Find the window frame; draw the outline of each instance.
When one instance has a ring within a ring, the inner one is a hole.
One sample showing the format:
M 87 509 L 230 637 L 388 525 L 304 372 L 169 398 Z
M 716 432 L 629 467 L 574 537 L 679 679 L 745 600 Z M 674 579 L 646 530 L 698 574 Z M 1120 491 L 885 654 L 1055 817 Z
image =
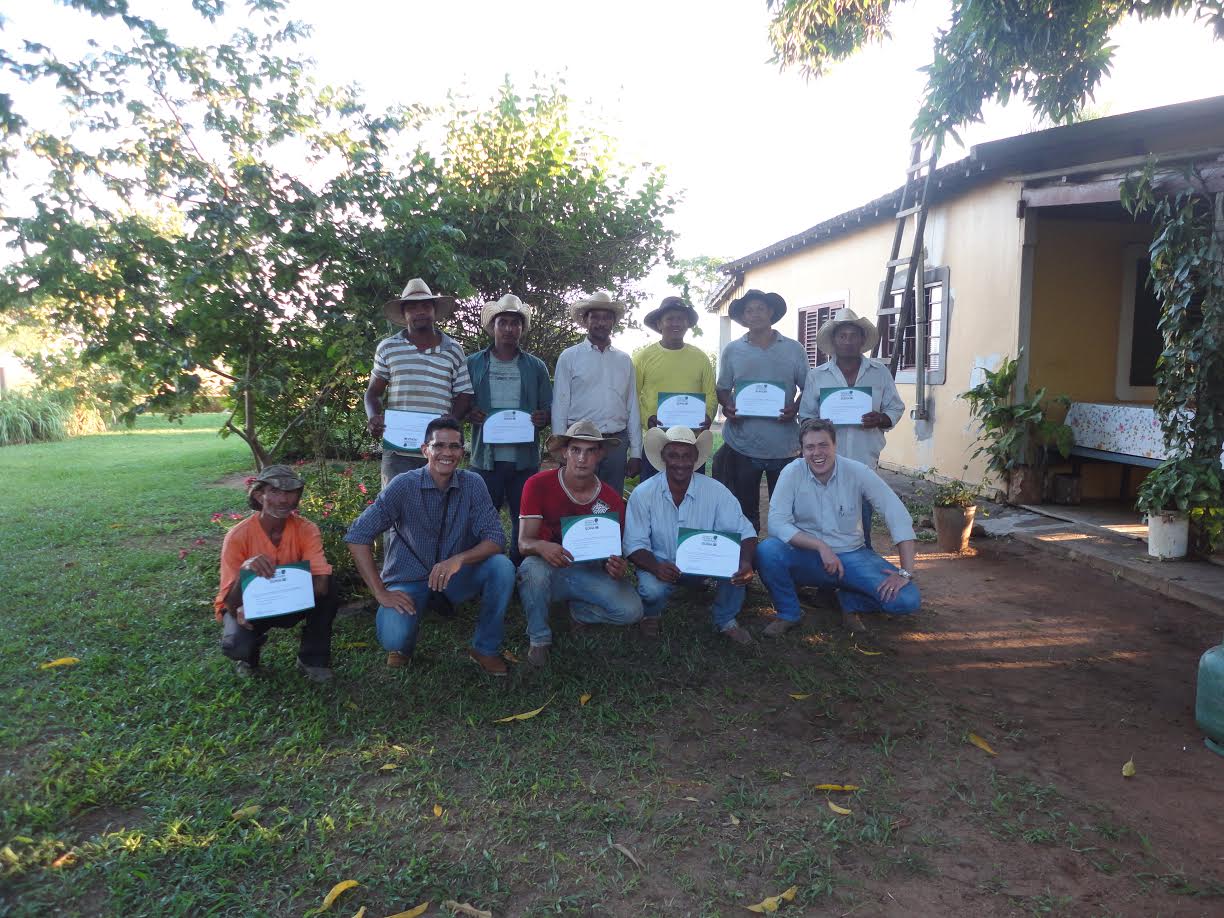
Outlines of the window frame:
M 830 316 L 838 310 L 849 306 L 849 291 L 840 291 L 808 299 L 810 305 L 800 307 L 797 311 L 797 333 L 796 338 L 804 348 L 810 369 L 819 366 L 831 359 L 833 355 L 824 353 L 815 347 L 815 335 L 820 326 L 819 316 L 821 311 L 828 309 Z M 809 352 L 808 345 L 807 314 L 816 311 L 818 319 L 815 330 L 811 331 L 813 347 L 816 353 Z M 824 360 L 816 359 L 823 355 Z
M 1155 403 L 1158 388 L 1130 385 L 1130 374 L 1134 345 L 1133 337 L 1134 331 L 1135 291 L 1139 263 L 1151 258 L 1147 244 L 1138 243 L 1125 246 L 1123 250 L 1123 261 L 1122 298 L 1119 316 L 1116 372 L 1115 377 L 1115 396 L 1121 401 Z
M 938 317 L 933 319 L 939 323 L 940 332 L 938 336 L 940 361 L 938 368 L 926 370 L 926 385 L 941 385 L 946 384 L 951 310 L 950 270 L 948 266 L 939 266 L 924 270 L 923 279 L 924 290 L 937 286 L 942 288 Z M 900 315 L 900 306 L 882 309 L 877 312 L 876 323 L 881 335 L 881 358 L 887 362 L 889 358 L 883 351 L 885 316 Z M 912 384 L 917 383 L 917 367 L 907 369 L 899 368 L 895 378 L 895 383 Z M 896 272 L 891 293 L 895 296 L 909 286 L 909 270 Z M 882 282 L 878 288 L 881 293 L 883 286 Z

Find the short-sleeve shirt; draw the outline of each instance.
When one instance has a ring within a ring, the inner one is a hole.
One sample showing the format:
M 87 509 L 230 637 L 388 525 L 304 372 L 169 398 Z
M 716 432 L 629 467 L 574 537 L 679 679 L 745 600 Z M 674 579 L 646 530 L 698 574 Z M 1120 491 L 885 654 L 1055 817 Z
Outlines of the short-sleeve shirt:
M 728 488 L 708 476 L 694 474 L 679 506 L 674 502 L 666 474 L 657 474 L 635 488 L 628 501 L 624 545 L 625 557 L 644 548 L 661 561 L 675 561 L 680 528 L 736 532 L 742 539 L 757 538 L 757 532 L 744 515 L 738 501 Z
M 458 343 L 444 333 L 440 333 L 440 342 L 435 348 L 419 349 L 401 332 L 380 341 L 376 348 L 372 375 L 388 382 L 385 409 L 443 415 L 451 412 L 454 395 L 473 392 L 464 352 Z
M 220 621 L 226 597 L 238 577 L 241 564 L 249 558 L 262 554 L 271 558 L 274 564 L 279 565 L 308 561 L 312 576 L 331 575 L 332 569 L 325 556 L 319 529 L 314 523 L 297 515 L 291 515 L 286 520 L 279 546 L 274 545 L 259 521 L 259 514 L 255 513 L 235 525 L 226 535 L 223 541 L 220 564 L 220 589 L 215 600 L 216 617 Z
M 793 397 L 795 389 L 803 389 L 809 369 L 806 352 L 799 342 L 781 335 L 775 331 L 773 343 L 764 348 L 751 344 L 747 334 L 730 342 L 720 357 L 717 384 L 718 389 L 735 391 L 737 381 L 750 380 L 772 381 L 782 385 L 789 399 Z M 725 444 L 742 455 L 757 459 L 782 459 L 796 456 L 799 451 L 798 422 L 793 420 L 788 422 L 767 418 L 748 417 L 728 420 L 722 431 Z
M 608 484 L 601 482 L 599 491 L 591 501 L 584 504 L 576 501 L 563 482 L 560 469 L 538 472 L 528 479 L 524 486 L 520 503 L 520 519 L 541 519 L 538 539 L 561 543 L 561 519 L 565 517 L 611 512 L 617 513 L 623 532 L 625 520 L 625 505 L 622 497 Z
M 491 354 L 488 373 L 491 407 L 493 411 L 521 409 L 521 376 L 517 358 L 504 362 Z M 493 460 L 514 462 L 517 454 L 517 445 L 492 445 Z

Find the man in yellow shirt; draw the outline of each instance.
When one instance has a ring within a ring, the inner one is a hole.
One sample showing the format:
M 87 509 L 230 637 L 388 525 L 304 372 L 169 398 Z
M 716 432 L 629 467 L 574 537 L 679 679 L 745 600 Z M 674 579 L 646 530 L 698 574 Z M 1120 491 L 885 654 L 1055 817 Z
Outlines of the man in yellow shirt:
M 645 326 L 661 334 L 661 340 L 636 352 L 633 359 L 635 369 L 640 412 L 646 429 L 657 427 L 688 426 L 697 434 L 710 427 L 717 408 L 713 367 L 707 354 L 699 348 L 684 342 L 685 335 L 698 321 L 697 311 L 678 296 L 669 296 L 643 319 Z M 659 472 L 643 457 L 639 479 L 644 481 Z M 670 411 L 690 413 L 692 423 L 685 423 Z M 665 416 L 659 419 L 660 397 L 663 395 Z

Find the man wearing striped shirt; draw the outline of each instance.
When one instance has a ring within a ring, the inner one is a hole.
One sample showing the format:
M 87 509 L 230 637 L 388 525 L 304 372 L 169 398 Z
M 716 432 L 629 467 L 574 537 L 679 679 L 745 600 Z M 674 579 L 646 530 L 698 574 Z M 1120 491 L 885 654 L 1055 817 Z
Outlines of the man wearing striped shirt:
M 402 331 L 380 341 L 376 349 L 372 374 L 364 398 L 369 434 L 380 439 L 386 427 L 384 410 L 409 411 L 441 417 L 463 418 L 469 410 L 473 392 L 464 353 L 460 345 L 436 327 L 436 322 L 452 315 L 455 303 L 453 297 L 434 295 L 423 279 L 415 278 L 409 282 L 400 296 L 385 303 L 382 309 L 389 322 L 403 327 Z M 426 461 L 419 450 L 395 449 L 384 444 L 381 474 L 383 488 L 398 474 L 425 466 Z

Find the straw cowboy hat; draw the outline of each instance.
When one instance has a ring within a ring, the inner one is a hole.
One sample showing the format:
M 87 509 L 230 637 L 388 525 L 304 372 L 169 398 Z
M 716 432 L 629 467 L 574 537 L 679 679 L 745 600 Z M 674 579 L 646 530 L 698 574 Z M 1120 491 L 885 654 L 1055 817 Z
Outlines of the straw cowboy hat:
M 545 445 L 546 451 L 558 458 L 556 454 L 562 452 L 568 445 L 571 440 L 600 443 L 606 446 L 617 446 L 621 441 L 617 438 L 604 436 L 592 421 L 584 419 L 576 422 L 568 428 L 564 434 L 555 434 L 549 437 Z
M 408 323 L 403 314 L 403 308 L 406 303 L 432 301 L 435 305 L 435 319 L 440 320 L 450 316 L 455 309 L 455 301 L 453 297 L 433 294 L 427 284 L 421 278 L 413 278 L 408 283 L 399 297 L 388 300 L 383 305 L 384 314 L 388 321 L 396 325 L 407 326 Z
M 854 325 L 862 330 L 864 339 L 861 349 L 863 353 L 872 352 L 879 338 L 879 332 L 875 324 L 865 317 L 860 318 L 851 310 L 847 308 L 841 308 L 836 311 L 831 318 L 819 327 L 816 337 L 818 349 L 827 354 L 834 354 L 833 338 L 839 327 L 846 325 Z
M 697 311 L 679 296 L 669 296 L 661 301 L 659 306 L 644 317 L 643 324 L 656 332 L 660 332 L 659 324 L 667 310 L 678 310 L 684 312 L 687 316 L 689 329 L 697 325 L 699 318 Z
M 524 336 L 529 330 L 533 308 L 523 303 L 520 298 L 512 294 L 507 294 L 495 302 L 485 303 L 482 309 L 480 321 L 481 326 L 489 335 L 493 335 L 493 325 L 497 316 L 504 314 L 517 315 L 521 317 Z
M 769 306 L 773 313 L 771 324 L 775 324 L 787 313 L 787 306 L 781 295 L 771 292 L 765 292 L 755 289 L 751 289 L 731 303 L 728 310 L 729 317 L 742 325 L 746 325 L 742 317 L 743 311 L 749 301 L 755 299 L 762 300 Z
M 643 451 L 646 458 L 655 469 L 661 470 L 665 468 L 662 456 L 663 448 L 669 443 L 682 443 L 693 446 L 696 450 L 696 458 L 693 464 L 694 470 L 702 468 L 709 458 L 712 448 L 713 435 L 708 429 L 697 436 L 690 428 L 683 426 L 674 426 L 665 430 L 660 427 L 652 428 L 646 431 L 643 440 Z
M 598 291 L 590 296 L 575 303 L 569 307 L 571 319 L 577 324 L 581 325 L 585 323 L 587 312 L 594 309 L 601 309 L 613 312 L 617 321 L 623 317 L 626 307 L 625 303 L 614 300 L 607 291 Z

